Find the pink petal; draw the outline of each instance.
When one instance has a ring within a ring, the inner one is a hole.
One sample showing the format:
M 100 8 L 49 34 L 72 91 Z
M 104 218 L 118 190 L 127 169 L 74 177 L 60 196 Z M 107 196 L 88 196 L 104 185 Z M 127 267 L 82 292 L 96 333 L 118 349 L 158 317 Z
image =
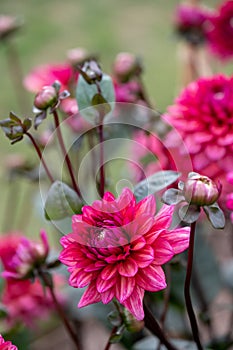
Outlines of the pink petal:
M 154 261 L 155 261 L 157 265 L 162 265 L 166 263 L 173 258 L 174 254 L 174 251 L 169 242 L 160 237 L 163 235 L 161 234 L 159 238 L 155 241 L 153 245 L 154 251 Z
M 114 294 L 114 288 L 110 288 L 112 289 L 109 289 L 106 291 L 102 293 L 101 294 L 101 299 L 103 303 L 103 304 L 107 304 L 112 300 L 115 295 Z
M 117 299 L 121 302 L 122 302 L 130 296 L 133 291 L 135 284 L 135 278 L 129 277 L 119 276 L 115 287 L 115 295 Z
M 209 159 L 213 161 L 219 160 L 223 158 L 226 152 L 226 148 L 224 147 L 219 146 L 212 144 L 214 145 L 208 145 L 205 150 L 205 152 Z
M 154 252 L 153 248 L 149 245 L 144 246 L 141 250 L 135 251 L 131 253 L 132 258 L 135 260 L 139 268 L 143 268 L 149 265 L 154 259 Z
M 150 195 L 148 196 L 142 200 L 137 204 L 135 209 L 136 211 L 136 216 L 138 216 L 144 213 L 145 213 L 152 216 L 155 214 L 156 209 L 156 205 L 154 195 Z
M 153 292 L 161 290 L 165 288 L 166 288 L 166 284 L 165 275 L 162 268 L 161 267 L 154 264 L 153 264 L 139 271 L 137 275 L 136 280 L 138 285 L 145 290 L 149 291 L 153 291 Z
M 142 237 L 140 238 L 135 241 L 131 243 L 131 250 L 134 251 L 141 250 L 146 244 L 146 240 Z
M 135 203 L 135 198 L 132 192 L 129 188 L 124 188 L 121 194 L 117 200 L 117 204 L 120 211 L 121 210 L 125 209 L 130 206 L 134 207 Z
M 111 279 L 116 274 L 117 270 L 117 265 L 115 264 L 110 264 L 106 266 L 101 272 L 101 278 L 105 280 Z
M 131 294 L 129 298 L 126 299 L 122 304 L 134 315 L 136 319 L 141 320 L 144 318 L 143 301 L 144 294 L 144 290 L 138 286 L 135 286 L 135 287 L 132 294 Z
M 40 232 L 40 236 L 45 250 L 45 255 L 47 256 L 49 252 L 49 246 L 47 234 L 45 230 L 41 230 Z
M 96 282 L 96 286 L 99 293 L 100 293 L 104 292 L 109 289 L 115 284 L 116 284 L 117 278 L 107 279 L 109 280 L 103 280 L 100 275 L 99 275 Z
M 168 231 L 164 231 L 161 235 L 161 240 L 163 239 L 168 241 L 171 246 L 172 247 L 175 254 L 178 254 L 182 252 L 186 249 L 188 248 L 189 244 L 190 228 L 188 227 L 184 227 L 186 228 L 179 228 L 175 230 Z
M 173 211 L 174 213 L 174 207 L 172 206 L 163 205 L 162 207 L 155 217 L 156 222 L 155 226 L 158 230 L 160 229 L 164 229 L 169 228 L 170 224 L 171 226 Z
M 91 282 L 93 275 L 93 273 L 87 273 L 82 270 L 83 269 L 76 268 L 78 269 L 73 270 L 70 276 L 69 281 L 70 285 L 74 287 L 77 287 L 82 288 L 86 286 Z
M 88 287 L 82 296 L 80 301 L 79 302 L 78 307 L 80 307 L 80 308 L 91 304 L 96 303 L 101 301 L 101 297 L 96 288 L 96 281 L 93 281 Z
M 136 262 L 131 258 L 127 258 L 126 260 L 119 263 L 118 267 L 118 271 L 122 276 L 129 277 L 134 277 L 138 270 L 138 266 Z

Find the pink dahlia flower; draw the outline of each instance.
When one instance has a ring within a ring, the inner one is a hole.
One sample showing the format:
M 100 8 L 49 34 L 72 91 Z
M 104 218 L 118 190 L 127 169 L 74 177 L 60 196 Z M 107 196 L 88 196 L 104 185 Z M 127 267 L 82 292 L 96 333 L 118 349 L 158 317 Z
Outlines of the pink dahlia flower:
M 17 347 L 14 345 L 12 345 L 11 341 L 5 341 L 1 334 L 0 335 L 0 350 L 17 350 Z
M 187 3 L 184 2 L 177 6 L 175 14 L 174 23 L 175 28 L 178 34 L 191 43 L 195 45 L 205 41 L 206 37 L 206 33 L 207 25 L 209 19 L 212 14 L 212 11 L 206 7 Z
M 129 189 L 125 188 L 117 199 L 109 192 L 105 193 L 103 199 L 96 201 L 90 206 L 84 206 L 82 215 L 73 215 L 72 226 L 73 232 L 61 238 L 63 249 L 60 255 L 60 259 L 63 264 L 67 265 L 70 276 L 69 282 L 71 286 L 81 288 L 88 286 L 77 306 L 82 307 L 101 301 L 105 304 L 109 303 L 114 297 L 122 304 L 140 321 L 145 317 L 142 303 L 145 290 L 154 292 L 166 288 L 165 276 L 161 266 L 171 260 L 174 255 L 183 252 L 189 245 L 189 227 L 169 230 L 173 212 L 173 207 L 164 205 L 157 215 L 155 215 L 155 200 L 153 196 L 148 196 L 137 204 L 133 194 Z
M 193 165 L 193 170 L 208 176 L 215 180 L 221 180 L 223 187 L 223 194 L 229 191 L 229 186 L 226 181 L 226 173 L 232 170 L 233 156 L 233 78 L 221 75 L 217 75 L 209 78 L 202 78 L 188 85 L 181 93 L 175 101 L 175 104 L 169 107 L 167 113 L 162 117 L 175 129 L 167 135 L 165 142 L 167 147 L 177 149 L 180 155 L 181 163 L 183 163 L 185 173 L 185 156 L 191 157 Z M 177 138 L 178 132 L 182 138 Z
M 211 50 L 215 55 L 222 59 L 228 59 L 233 57 L 233 39 L 232 41 L 233 33 L 233 1 L 232 0 L 228 1 L 225 1 L 220 7 L 215 15 L 211 17 L 209 29 L 207 35 L 208 39 L 208 43 Z

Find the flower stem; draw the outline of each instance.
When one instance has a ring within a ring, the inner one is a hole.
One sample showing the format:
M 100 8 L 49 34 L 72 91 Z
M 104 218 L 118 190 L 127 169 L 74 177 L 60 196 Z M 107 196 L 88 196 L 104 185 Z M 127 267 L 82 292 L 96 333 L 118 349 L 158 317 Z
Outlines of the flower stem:
M 112 335 L 117 331 L 117 327 L 115 327 L 113 328 L 107 343 L 104 349 L 105 350 L 109 350 L 112 344 L 110 340 L 111 340 Z
M 105 186 L 105 179 L 104 162 L 104 145 L 103 130 L 103 126 L 102 121 L 101 124 L 99 126 L 99 132 L 100 150 L 100 194 L 102 198 L 104 196 Z
M 57 312 L 63 323 L 65 327 L 73 341 L 76 346 L 76 350 L 80 350 L 80 347 L 79 340 L 76 333 L 74 331 L 71 327 L 67 318 L 63 310 L 63 309 L 58 301 L 56 296 L 51 282 L 50 283 L 50 279 L 48 279 L 46 273 L 42 272 L 44 271 L 39 270 L 39 275 L 41 278 L 43 282 L 48 288 L 50 292 L 52 299 L 56 308 Z
M 166 346 L 168 350 L 177 350 L 177 348 L 169 342 L 160 326 L 149 309 L 148 308 L 144 302 L 144 307 L 145 317 L 144 319 L 145 325 L 160 341 L 160 342 Z
M 39 158 L 41 161 L 46 172 L 48 177 L 52 184 L 54 181 L 54 179 L 50 172 L 44 159 L 41 151 L 35 140 L 32 135 L 28 132 L 26 132 L 24 133 L 28 136 L 32 143 L 39 157 Z
M 76 182 L 75 177 L 73 171 L 72 164 L 70 160 L 69 156 L 66 150 L 60 127 L 59 118 L 56 110 L 53 111 L 54 121 L 55 125 L 59 143 L 64 157 L 65 157 L 65 159 L 72 183 L 74 189 L 80 198 L 82 198 L 81 193 Z
M 184 291 L 186 306 L 191 326 L 192 330 L 193 337 L 198 349 L 203 350 L 199 337 L 199 333 L 196 318 L 193 309 L 190 293 L 190 286 L 192 271 L 193 260 L 194 248 L 195 234 L 196 222 L 193 222 L 191 225 L 190 237 L 190 241 L 188 253 L 188 261 L 186 275 Z

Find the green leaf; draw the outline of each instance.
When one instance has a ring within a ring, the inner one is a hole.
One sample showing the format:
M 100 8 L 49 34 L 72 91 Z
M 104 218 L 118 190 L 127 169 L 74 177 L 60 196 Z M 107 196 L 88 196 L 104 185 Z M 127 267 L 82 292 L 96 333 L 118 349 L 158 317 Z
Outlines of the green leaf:
M 185 200 L 185 197 L 183 196 L 181 191 L 177 189 L 175 189 L 171 188 L 173 189 L 169 189 L 163 194 L 162 198 L 162 202 L 168 205 L 175 205 Z
M 223 211 L 222 211 L 217 203 L 215 203 L 210 206 L 204 206 L 204 210 L 209 220 L 214 228 L 219 229 L 223 229 L 225 226 L 225 217 Z
M 82 204 L 78 196 L 74 190 L 64 183 L 60 181 L 55 181 L 51 186 L 49 190 L 45 204 L 45 215 L 48 220 L 60 220 L 66 217 L 69 217 L 75 214 L 80 212 Z
M 76 97 L 81 115 L 87 120 L 91 123 L 94 124 L 98 123 L 98 114 L 95 108 L 93 108 L 93 97 L 99 93 L 95 84 L 88 84 L 80 74 L 78 81 L 76 93 Z M 115 100 L 115 96 L 114 89 L 111 77 L 105 74 L 104 74 L 99 84 L 101 91 L 101 95 L 104 100 L 106 104 L 112 104 Z M 96 97 L 94 101 L 96 103 Z
M 193 222 L 197 221 L 200 215 L 200 207 L 199 207 L 195 205 L 191 205 L 187 204 L 189 205 L 185 205 L 179 209 L 179 216 L 181 220 L 189 224 L 193 223 Z
M 26 132 L 31 128 L 32 122 L 31 118 L 28 118 L 24 119 L 23 124 L 22 122 L 24 129 L 25 133 Z
M 21 122 L 20 118 L 19 118 L 12 112 L 11 111 L 9 116 L 11 120 L 17 124 L 21 124 Z
M 138 183 L 135 187 L 134 193 L 138 202 L 150 194 L 152 194 L 157 192 L 165 188 L 173 183 L 179 178 L 181 174 L 177 172 L 169 170 L 165 171 L 160 171 L 150 176 L 144 180 Z

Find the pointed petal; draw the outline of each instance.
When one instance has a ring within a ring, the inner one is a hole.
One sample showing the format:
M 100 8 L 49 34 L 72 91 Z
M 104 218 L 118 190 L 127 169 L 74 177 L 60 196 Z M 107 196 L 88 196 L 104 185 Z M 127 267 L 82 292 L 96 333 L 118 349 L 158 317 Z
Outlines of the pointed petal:
M 119 276 L 116 283 L 115 290 L 115 295 L 119 302 L 122 302 L 130 296 L 133 291 L 135 284 L 135 278 L 131 277 L 129 277 Z
M 101 297 L 96 288 L 96 281 L 93 281 L 88 287 L 82 296 L 80 301 L 79 302 L 78 307 L 83 307 L 101 301 Z
M 82 288 L 86 286 L 91 282 L 93 275 L 93 273 L 87 273 L 83 271 L 83 269 L 76 268 L 78 269 L 74 269 L 71 274 L 69 280 L 70 285 L 77 288 Z
M 105 292 L 105 291 L 109 289 L 114 285 L 116 284 L 117 280 L 117 278 L 116 277 L 111 279 L 105 280 L 104 281 L 101 277 L 101 275 L 99 275 L 96 282 L 96 286 L 99 293 Z
M 131 277 L 135 276 L 138 270 L 138 266 L 136 262 L 131 258 L 127 258 L 126 260 L 119 263 L 118 267 L 118 271 L 122 276 Z
M 155 292 L 163 289 L 166 288 L 166 284 L 164 271 L 161 267 L 154 264 L 153 264 L 139 271 L 136 277 L 136 282 L 139 286 L 145 290 Z
M 114 288 L 110 288 L 112 289 L 109 289 L 106 291 L 102 293 L 101 294 L 101 299 L 103 303 L 103 304 L 107 304 L 112 300 L 115 295 L 114 294 Z
M 101 272 L 101 278 L 105 280 L 111 279 L 116 274 L 117 270 L 117 265 L 111 264 L 107 265 Z
M 173 258 L 174 254 L 174 251 L 172 247 L 169 242 L 159 237 L 154 243 L 153 245 L 154 251 L 154 260 L 157 265 L 162 265 L 166 263 Z
M 154 259 L 154 250 L 151 246 L 147 245 L 146 246 L 141 249 L 142 250 L 135 251 L 131 253 L 131 257 L 135 260 L 139 268 L 143 268 L 151 264 L 151 263 Z
M 168 231 L 164 231 L 161 235 L 161 239 L 163 239 L 167 240 L 172 247 L 175 254 L 178 254 L 182 252 L 186 249 L 187 249 L 189 245 L 190 229 L 189 227 L 184 227 L 186 228 L 179 228 L 175 230 Z
M 174 210 L 174 206 L 170 206 L 164 205 L 162 207 L 155 217 L 156 224 L 153 226 L 156 227 L 158 229 L 162 229 L 169 228 L 170 224 L 171 226 L 173 212 Z
M 135 286 L 133 293 L 131 294 L 129 298 L 128 298 L 122 303 L 134 316 L 137 320 L 141 320 L 144 318 L 143 301 L 144 294 L 144 290 L 138 286 Z
M 121 194 L 117 200 L 117 205 L 120 211 L 121 210 L 122 210 L 132 206 L 133 208 L 135 205 L 135 198 L 132 192 L 129 188 L 124 188 Z
M 156 205 L 154 195 L 150 195 L 148 196 L 142 200 L 137 204 L 135 210 L 136 208 L 136 216 L 138 216 L 144 213 L 148 214 L 149 215 L 154 216 L 156 209 Z

